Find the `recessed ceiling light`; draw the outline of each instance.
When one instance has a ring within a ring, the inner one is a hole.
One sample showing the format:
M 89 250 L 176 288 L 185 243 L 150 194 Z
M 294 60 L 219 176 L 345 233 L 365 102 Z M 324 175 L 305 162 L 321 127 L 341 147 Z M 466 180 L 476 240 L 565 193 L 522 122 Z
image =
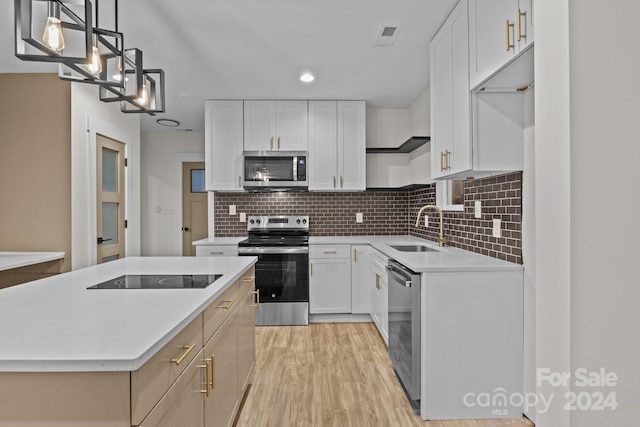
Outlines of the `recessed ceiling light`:
M 303 82 L 308 83 L 313 81 L 314 80 L 314 76 L 312 74 L 308 73 L 305 73 L 300 76 L 300 80 Z
M 180 125 L 181 124 L 177 121 L 178 120 L 161 118 L 162 119 L 157 119 L 157 124 L 164 126 L 172 127 L 176 127 Z

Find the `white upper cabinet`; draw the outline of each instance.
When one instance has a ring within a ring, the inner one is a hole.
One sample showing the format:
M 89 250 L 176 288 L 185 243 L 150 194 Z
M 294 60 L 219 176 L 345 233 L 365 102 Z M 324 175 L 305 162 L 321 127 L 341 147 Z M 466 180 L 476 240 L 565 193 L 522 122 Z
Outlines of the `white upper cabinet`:
M 242 191 L 243 118 L 243 104 L 242 100 L 224 101 L 205 101 L 205 155 L 206 187 L 207 191 Z
M 474 88 L 487 79 L 511 61 L 533 43 L 533 0 L 469 0 L 469 33 L 471 42 L 469 55 L 470 61 L 470 87 Z
M 366 183 L 365 157 L 366 143 L 365 101 L 309 101 L 309 190 L 328 191 L 365 191 Z
M 470 103 L 468 54 L 469 50 L 467 0 L 461 0 L 454 9 L 430 44 L 431 107 L 432 143 L 431 156 L 432 160 L 431 173 L 433 179 L 440 178 L 467 170 L 471 168 L 471 158 Z
M 287 101 L 256 100 L 244 102 L 244 151 L 308 151 L 307 101 Z

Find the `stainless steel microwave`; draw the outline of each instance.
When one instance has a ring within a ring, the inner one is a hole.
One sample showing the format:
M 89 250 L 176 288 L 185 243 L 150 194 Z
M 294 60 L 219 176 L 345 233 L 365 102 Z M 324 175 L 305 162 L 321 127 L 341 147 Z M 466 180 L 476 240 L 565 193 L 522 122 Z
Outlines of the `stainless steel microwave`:
M 307 152 L 296 152 L 271 151 L 261 152 L 244 152 L 243 159 L 243 187 L 248 190 L 253 191 L 263 191 L 294 190 L 303 191 L 308 189 L 307 170 Z

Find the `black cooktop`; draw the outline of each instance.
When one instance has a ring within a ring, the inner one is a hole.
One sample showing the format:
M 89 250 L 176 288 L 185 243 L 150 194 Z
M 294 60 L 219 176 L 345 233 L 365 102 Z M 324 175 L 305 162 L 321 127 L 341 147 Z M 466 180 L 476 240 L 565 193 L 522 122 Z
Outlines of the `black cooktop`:
M 221 274 L 213 274 L 211 275 L 125 275 L 117 277 L 87 288 L 88 289 L 202 289 L 207 287 L 221 277 Z

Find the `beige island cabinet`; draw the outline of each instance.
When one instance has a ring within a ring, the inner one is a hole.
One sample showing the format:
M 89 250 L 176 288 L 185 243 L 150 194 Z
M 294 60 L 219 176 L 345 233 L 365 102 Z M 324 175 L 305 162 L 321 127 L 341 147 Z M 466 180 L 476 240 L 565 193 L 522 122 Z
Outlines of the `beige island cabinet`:
M 255 360 L 255 312 L 258 302 L 254 281 L 254 257 L 129 258 L 56 276 L 0 291 L 0 426 L 103 426 L 107 427 L 152 426 L 228 426 L 232 424 L 244 395 L 248 389 Z M 222 275 L 205 288 L 137 289 L 86 289 L 91 286 L 124 275 Z

